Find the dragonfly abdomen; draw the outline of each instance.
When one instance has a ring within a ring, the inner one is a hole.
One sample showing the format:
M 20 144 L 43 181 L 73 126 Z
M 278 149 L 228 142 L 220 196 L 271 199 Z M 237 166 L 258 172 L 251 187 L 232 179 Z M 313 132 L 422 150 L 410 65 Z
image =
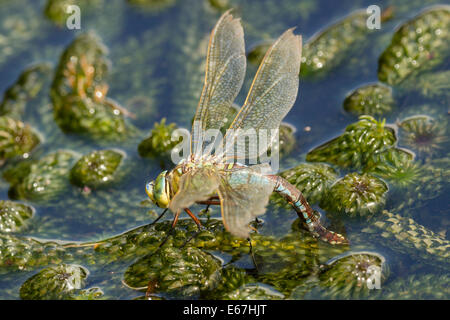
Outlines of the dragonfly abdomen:
M 274 191 L 281 195 L 284 199 L 290 203 L 296 211 L 298 216 L 303 220 L 308 230 L 321 239 L 332 244 L 339 244 L 348 243 L 347 239 L 343 236 L 337 233 L 328 230 L 320 224 L 319 216 L 315 214 L 313 210 L 301 192 L 297 188 L 281 177 L 274 175 L 267 175 L 266 178 L 273 180 L 275 183 Z

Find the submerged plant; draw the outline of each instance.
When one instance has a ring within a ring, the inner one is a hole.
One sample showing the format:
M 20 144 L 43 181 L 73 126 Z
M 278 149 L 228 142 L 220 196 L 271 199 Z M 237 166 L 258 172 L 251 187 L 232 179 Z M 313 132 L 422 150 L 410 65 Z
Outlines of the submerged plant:
M 411 75 L 420 71 L 424 71 L 432 68 L 441 63 L 445 60 L 449 53 L 450 29 L 450 6 L 438 6 L 426 10 L 411 20 L 405 23 L 396 31 L 388 48 L 384 51 L 379 60 L 378 75 L 379 80 L 390 85 L 397 85 Z
M 125 155 L 122 151 L 112 150 L 97 150 L 99 151 L 94 151 L 80 158 L 75 164 L 70 172 L 71 181 L 75 184 L 81 187 L 87 186 L 95 189 L 112 183 L 117 178 L 117 174 L 116 172 L 122 161 Z
M 373 154 L 393 145 L 396 141 L 395 131 L 392 128 L 385 126 L 385 121 L 378 121 L 370 116 L 361 116 L 359 121 L 348 126 L 343 134 L 308 152 L 306 160 L 312 162 L 326 162 L 334 164 L 344 168 L 362 168 Z
M 450 70 L 444 70 L 446 71 L 428 72 L 420 75 L 409 80 L 409 78 L 402 83 L 402 90 L 406 94 L 410 94 L 410 90 L 417 92 L 424 97 L 432 99 L 438 98 L 443 98 L 448 102 L 450 98 Z
M 91 33 L 86 33 L 80 35 L 70 44 L 61 57 L 51 89 L 51 96 L 54 108 L 55 120 L 63 130 L 67 132 L 84 133 L 95 138 L 100 138 L 114 140 L 124 139 L 130 128 L 126 124 L 123 116 L 130 114 L 115 102 L 107 97 L 108 87 L 104 79 L 108 71 L 109 63 L 106 57 L 107 50 L 98 37 Z
M 366 173 L 362 174 L 354 173 L 350 173 L 334 183 L 329 190 L 326 196 L 322 198 L 320 206 L 326 210 L 351 217 L 370 217 L 381 210 L 384 206 L 386 201 L 386 195 L 388 188 L 386 184 L 380 179 Z
M 7 115 L 16 119 L 19 119 L 24 114 L 26 102 L 30 99 L 36 97 L 41 90 L 51 69 L 50 65 L 46 63 L 41 63 L 29 67 L 21 73 L 16 82 L 6 90 L 2 103 L 0 105 L 0 116 Z
M 406 218 L 398 214 L 395 214 L 384 210 L 377 220 L 366 226 L 362 231 L 362 235 L 369 241 L 374 241 L 395 250 L 396 252 L 406 254 L 412 258 L 419 259 L 424 263 L 433 265 L 441 268 L 448 269 L 450 253 L 450 242 L 432 231 L 419 224 L 410 218 Z
M 151 293 L 162 292 L 177 296 L 186 297 L 198 296 L 203 291 L 209 290 L 216 286 L 220 279 L 220 265 L 219 261 L 207 253 L 193 247 L 188 247 L 183 249 L 179 249 L 174 247 L 164 247 L 155 254 L 151 254 L 139 260 L 128 268 L 124 276 L 124 280 L 127 285 L 136 288 L 142 288 L 146 289 L 150 282 Z
M 37 133 L 28 125 L 18 120 L 15 120 L 6 116 L 0 116 L 0 166 L 8 159 L 21 156 L 27 158 L 32 150 L 39 144 L 41 140 Z
M 356 46 L 361 44 L 367 37 L 371 31 L 367 26 L 367 14 L 365 9 L 355 11 L 317 34 L 307 41 L 303 48 L 302 64 L 300 70 L 301 75 L 308 75 L 328 71 L 340 64 L 345 58 L 349 51 L 353 50 Z M 391 17 L 391 9 L 388 9 L 382 13 L 381 21 L 385 21 Z
M 164 157 L 169 155 L 171 150 L 181 141 L 181 137 L 179 140 L 172 140 L 172 134 L 177 128 L 176 124 L 172 123 L 166 125 L 166 120 L 164 117 L 159 123 L 155 123 L 149 137 L 145 139 L 139 144 L 138 149 L 139 154 L 143 157 Z
M 344 110 L 355 115 L 363 115 L 380 116 L 391 112 L 394 105 L 394 100 L 392 94 L 392 90 L 390 87 L 377 83 L 363 86 L 358 88 L 348 95 L 344 101 Z
M 70 151 L 61 150 L 50 154 L 42 158 L 38 161 L 27 163 L 25 168 L 20 168 L 26 172 L 21 179 L 17 180 L 6 173 L 6 178 L 11 177 L 10 184 L 11 182 L 10 194 L 13 198 L 26 199 L 34 201 L 43 202 L 54 200 L 60 195 L 68 191 L 70 186 L 69 179 L 69 175 L 70 169 L 76 158 L 76 154 Z
M 29 219 L 33 217 L 35 211 L 33 207 L 28 206 L 24 204 L 11 201 L 7 200 L 0 200 L 0 232 L 15 232 L 22 231 L 29 223 Z
M 20 289 L 20 298 L 26 300 L 52 300 L 71 299 L 75 291 L 84 287 L 86 279 L 88 276 L 89 272 L 84 266 L 61 264 L 56 266 L 46 268 L 41 271 L 24 282 Z
M 417 116 L 404 119 L 398 124 L 399 128 L 399 144 L 407 147 L 417 152 L 420 157 L 432 157 L 438 154 L 449 146 L 448 127 L 448 122 L 444 119 L 435 119 L 428 116 L 419 115 Z
M 440 299 L 447 300 L 450 298 L 450 277 L 446 274 L 442 275 L 432 274 L 427 274 L 423 275 L 413 275 L 406 278 L 399 278 L 389 283 L 383 287 L 383 289 L 378 296 L 378 298 L 390 300 L 436 300 Z
M 414 160 L 414 155 L 407 150 L 396 148 L 391 148 L 374 155 L 369 160 L 364 170 L 385 180 L 394 187 L 403 189 L 412 185 L 419 183 L 423 175 L 423 171 L 421 165 Z
M 303 163 L 293 168 L 285 171 L 281 173 L 281 176 L 287 180 L 303 193 L 310 203 L 319 203 L 322 198 L 332 184 L 338 177 L 338 173 L 330 166 L 326 164 L 316 163 L 311 164 Z

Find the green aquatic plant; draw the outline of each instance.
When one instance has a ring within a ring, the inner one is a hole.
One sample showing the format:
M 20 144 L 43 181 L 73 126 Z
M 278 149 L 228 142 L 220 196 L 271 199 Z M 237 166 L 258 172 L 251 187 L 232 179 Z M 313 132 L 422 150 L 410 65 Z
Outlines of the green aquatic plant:
M 268 286 L 259 284 L 246 284 L 233 291 L 227 293 L 221 296 L 220 300 L 279 300 L 284 299 L 283 294 Z
M 254 282 L 254 278 L 247 274 L 245 270 L 232 266 L 228 266 L 221 269 L 220 273 L 220 280 L 216 287 L 212 290 L 204 293 L 201 298 L 212 299 L 221 299 L 221 297 L 230 293 L 249 283 Z
M 442 275 L 436 274 L 426 274 L 424 275 L 412 275 L 405 278 L 399 278 L 383 286 L 383 289 L 378 297 L 379 299 L 394 300 L 448 300 L 450 297 L 450 277 L 446 274 Z
M 414 154 L 407 150 L 396 148 L 391 148 L 374 155 L 369 160 L 364 170 L 364 171 L 379 177 L 387 181 L 392 187 L 403 189 L 409 187 L 410 185 L 419 183 L 423 175 L 423 171 L 421 165 L 414 160 Z
M 47 202 L 57 199 L 59 195 L 64 194 L 70 189 L 69 174 L 71 168 L 77 157 L 73 151 L 59 150 L 59 151 L 49 154 L 37 161 L 30 162 L 25 166 L 29 168 L 22 167 L 25 171 L 24 175 L 20 180 L 13 179 L 7 182 L 11 182 L 10 194 L 13 198 L 20 199 L 26 199 L 39 202 Z M 11 174 L 6 174 L 5 177 L 11 177 Z
M 303 194 L 311 204 L 319 203 L 322 198 L 332 184 L 338 177 L 338 173 L 330 165 L 319 163 L 308 164 L 310 163 L 302 163 L 295 167 L 282 172 L 280 175 L 287 180 L 303 193 Z
M 81 290 L 72 296 L 73 301 L 74 300 L 93 300 L 104 299 L 104 292 L 98 287 L 94 287 L 90 288 Z
M 388 186 L 381 179 L 366 173 L 362 174 L 354 173 L 350 173 L 337 181 L 330 187 L 326 196 L 322 198 L 320 205 L 325 210 L 351 217 L 370 217 L 385 207 Z
M 438 99 L 442 98 L 447 100 L 444 101 L 449 101 L 450 97 L 450 70 L 444 70 L 446 71 L 429 72 L 423 73 L 416 77 L 411 78 L 407 78 L 402 84 L 401 90 L 404 95 L 411 94 L 411 90 L 417 92 L 422 96 L 426 98 L 433 99 Z
M 449 144 L 448 129 L 448 123 L 445 118 L 441 118 L 435 119 L 431 117 L 422 115 L 412 117 L 401 120 L 398 124 L 399 128 L 399 144 L 409 148 L 417 152 L 420 157 L 434 157 L 444 150 L 448 148 Z
M 170 151 L 181 141 L 181 137 L 179 140 L 172 140 L 172 134 L 177 128 L 175 123 L 166 124 L 166 119 L 164 118 L 158 123 L 156 122 L 153 129 L 152 129 L 149 137 L 140 142 L 138 146 L 138 150 L 139 154 L 143 157 L 164 157 L 170 155 Z
M 84 267 L 77 265 L 60 264 L 60 265 L 45 268 L 24 282 L 20 289 L 20 298 L 26 300 L 53 300 L 72 299 L 73 292 L 84 287 L 89 271 Z
M 44 15 L 54 23 L 61 27 L 65 26 L 68 18 L 73 12 L 67 12 L 67 6 L 75 4 L 72 0 L 48 0 L 45 7 L 44 11 Z M 89 8 L 89 6 L 98 6 L 103 4 L 103 0 L 77 0 L 76 5 L 80 7 L 81 12 L 86 12 Z
M 11 201 L 7 200 L 0 200 L 0 232 L 16 232 L 21 231 L 26 228 L 29 224 L 29 219 L 33 217 L 35 210 L 34 208 L 24 204 Z
M 299 72 L 303 75 L 310 75 L 329 71 L 344 61 L 348 53 L 363 42 L 367 38 L 371 31 L 367 26 L 367 13 L 365 9 L 355 11 L 315 35 L 307 41 L 303 48 L 302 59 L 302 64 Z M 393 11 L 389 8 L 382 13 L 381 17 L 381 21 L 385 21 L 389 19 Z
M 306 156 L 306 160 L 312 162 L 325 162 L 335 164 L 344 168 L 360 168 L 364 166 L 372 155 L 383 150 L 388 147 L 392 146 L 396 141 L 395 131 L 391 128 L 385 125 L 385 121 L 378 121 L 370 116 L 360 116 L 359 121 L 348 126 L 343 134 L 308 152 Z
M 321 298 L 332 299 L 363 299 L 375 295 L 377 290 L 372 289 L 380 289 L 382 285 L 388 277 L 389 273 L 385 259 L 382 255 L 374 252 L 351 252 L 332 260 L 332 261 L 325 265 L 319 276 L 320 284 L 322 288 L 321 293 Z M 309 297 L 314 294 L 308 293 L 305 298 Z
M 117 150 L 96 150 L 80 158 L 73 167 L 70 172 L 70 178 L 73 183 L 81 187 L 85 186 L 96 189 L 112 183 L 117 179 L 117 172 L 116 172 L 125 156 L 124 152 Z
M 10 233 L 0 233 L 0 273 L 4 273 L 10 271 L 29 271 L 42 266 L 46 266 L 50 264 L 58 264 L 64 261 L 70 260 L 71 256 L 61 244 L 53 241 L 42 242 L 32 238 L 17 237 Z
M 24 114 L 27 101 L 37 96 L 43 87 L 51 70 L 51 66 L 47 63 L 40 63 L 27 68 L 19 76 L 15 83 L 5 91 L 3 100 L 0 105 L 0 116 L 7 115 L 16 119 L 20 119 L 23 114 Z
M 129 125 L 125 123 L 124 115 L 130 115 L 127 111 L 115 102 L 107 97 L 108 87 L 105 81 L 109 66 L 109 62 L 106 58 L 107 49 L 102 43 L 99 38 L 92 33 L 84 33 L 77 37 L 67 48 L 61 56 L 52 85 L 51 91 L 55 120 L 62 129 L 67 132 L 83 133 L 95 138 L 114 140 L 124 139 L 129 132 Z
M 209 254 L 199 249 L 192 247 L 181 248 L 169 247 L 164 247 L 159 251 L 149 255 L 139 260 L 128 268 L 124 276 L 124 280 L 127 285 L 134 288 L 144 288 L 145 291 L 150 282 L 150 293 L 163 292 L 172 295 L 184 297 L 192 297 L 200 295 L 201 292 L 210 290 L 216 286 L 220 279 L 220 264 L 218 260 Z
M 394 101 L 391 88 L 387 86 L 377 83 L 373 84 L 365 85 L 356 89 L 346 97 L 343 104 L 344 110 L 355 115 L 364 115 L 379 116 L 387 114 L 391 112 L 394 106 Z
M 40 143 L 41 139 L 37 133 L 28 125 L 18 120 L 15 120 L 7 116 L 0 116 L 0 166 L 5 163 L 6 160 L 17 157 L 27 158 L 30 152 Z
M 0 28 L 0 68 L 3 68 L 13 60 L 22 55 L 28 55 L 28 51 L 39 43 L 48 31 L 47 27 L 44 22 L 40 17 L 37 6 L 35 2 L 31 3 L 26 0 L 18 0 L 16 1 L 2 1 L 1 5 Z
M 395 33 L 389 46 L 382 54 L 379 59 L 378 74 L 379 80 L 390 85 L 397 85 L 407 78 L 415 73 L 428 70 L 443 62 L 448 55 L 449 51 L 450 31 L 450 6 L 436 6 L 424 11 L 414 18 L 403 24 Z
M 412 258 L 417 259 L 422 262 L 446 269 L 449 265 L 450 250 L 450 242 L 444 238 L 423 226 L 419 224 L 411 218 L 407 218 L 384 210 L 377 220 L 367 225 L 362 231 L 362 236 L 369 241 L 375 241 L 399 253 L 407 254 Z

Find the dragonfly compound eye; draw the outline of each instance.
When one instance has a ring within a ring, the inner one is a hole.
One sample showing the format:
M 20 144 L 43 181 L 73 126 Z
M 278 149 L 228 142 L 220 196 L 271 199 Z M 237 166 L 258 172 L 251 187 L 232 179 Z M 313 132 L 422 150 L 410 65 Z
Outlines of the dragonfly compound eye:
M 167 208 L 170 201 L 170 199 L 166 185 L 167 180 L 166 177 L 167 171 L 164 171 L 159 174 L 154 183 L 152 196 L 153 194 L 154 201 L 159 207 L 163 208 Z

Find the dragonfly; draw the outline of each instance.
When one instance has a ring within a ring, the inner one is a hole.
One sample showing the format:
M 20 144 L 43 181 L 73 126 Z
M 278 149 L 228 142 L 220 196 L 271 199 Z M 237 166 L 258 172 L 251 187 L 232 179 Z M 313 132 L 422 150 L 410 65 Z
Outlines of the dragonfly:
M 297 97 L 301 59 L 302 39 L 300 35 L 294 35 L 293 28 L 284 32 L 267 51 L 257 71 L 245 101 L 226 131 L 223 139 L 230 142 L 226 151 L 212 153 L 205 152 L 201 142 L 205 131 L 210 129 L 221 130 L 229 121 L 225 116 L 234 102 L 242 86 L 245 74 L 246 60 L 243 28 L 239 19 L 234 17 L 229 10 L 222 15 L 211 32 L 208 46 L 204 84 L 199 103 L 195 115 L 190 137 L 190 154 L 171 170 L 161 172 L 154 181 L 149 182 L 146 186 L 146 194 L 158 207 L 165 208 L 163 213 L 155 222 L 169 209 L 174 213 L 172 228 L 174 228 L 181 213 L 186 212 L 201 229 L 201 222 L 189 208 L 194 204 L 213 205 L 220 205 L 222 218 L 225 229 L 236 237 L 248 239 L 252 230 L 251 223 L 265 212 L 271 194 L 275 192 L 282 196 L 293 208 L 301 219 L 304 225 L 314 236 L 331 244 L 347 244 L 347 239 L 340 234 L 326 229 L 320 222 L 320 214 L 314 211 L 300 191 L 286 180 L 274 174 L 268 174 L 262 164 L 248 165 L 242 164 L 243 153 L 230 153 L 230 148 L 236 150 L 240 130 L 252 128 L 255 132 L 268 131 L 278 129 L 283 119 L 292 107 Z M 268 142 L 264 151 L 272 145 L 275 135 L 269 135 Z

